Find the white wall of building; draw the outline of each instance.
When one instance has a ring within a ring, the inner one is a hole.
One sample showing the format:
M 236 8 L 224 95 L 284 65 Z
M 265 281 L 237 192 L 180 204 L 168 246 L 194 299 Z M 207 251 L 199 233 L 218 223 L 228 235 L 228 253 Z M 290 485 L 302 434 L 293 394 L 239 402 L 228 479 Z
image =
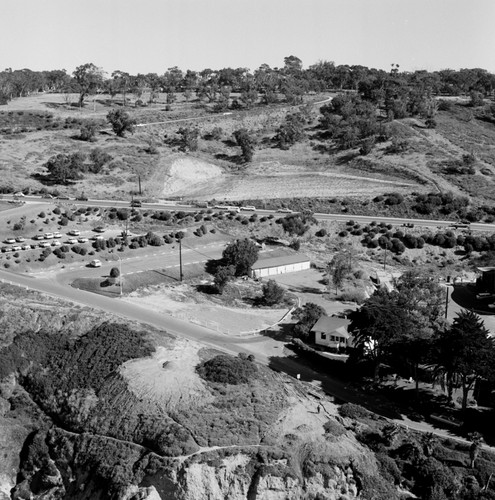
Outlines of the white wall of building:
M 310 269 L 310 262 L 308 261 L 284 265 L 273 267 L 257 269 L 252 270 L 253 277 L 259 278 L 271 276 L 281 274 L 299 271 Z

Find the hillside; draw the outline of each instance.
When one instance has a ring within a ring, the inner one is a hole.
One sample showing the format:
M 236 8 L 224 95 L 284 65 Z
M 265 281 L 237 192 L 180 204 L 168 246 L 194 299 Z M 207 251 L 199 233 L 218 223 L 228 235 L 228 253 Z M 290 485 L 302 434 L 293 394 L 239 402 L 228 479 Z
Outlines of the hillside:
M 495 469 L 495 458 L 484 450 L 471 470 L 466 445 L 424 436 L 399 428 L 355 405 L 338 406 L 310 387 L 243 357 L 233 358 L 137 324 L 122 324 L 110 316 L 102 317 L 87 308 L 74 308 L 63 302 L 2 286 L 2 332 L 0 387 L 1 431 L 0 498 L 11 498 L 52 499 L 183 499 L 213 498 L 245 499 L 295 499 L 338 498 L 388 499 L 411 498 L 410 490 L 421 498 L 469 498 L 469 492 L 486 485 L 485 499 L 495 496 L 488 478 Z M 56 309 L 59 323 L 50 322 Z
M 93 143 L 78 140 L 80 125 L 94 119 L 103 125 L 106 113 L 117 103 L 103 95 L 83 109 L 64 106 L 63 94 L 43 94 L 14 100 L 2 108 L 0 115 L 0 167 L 3 177 L 2 186 L 15 190 L 57 189 L 75 196 L 84 193 L 90 197 L 125 198 L 138 189 L 138 176 L 146 197 L 165 198 L 172 196 L 206 200 L 215 198 L 231 200 L 318 197 L 350 197 L 366 199 L 385 192 L 409 192 L 450 191 L 458 195 L 476 196 L 479 201 L 493 202 L 495 165 L 495 125 L 484 116 L 482 108 L 471 108 L 466 101 L 454 100 L 440 108 L 436 117 L 436 128 L 426 128 L 422 119 L 413 118 L 396 119 L 390 125 L 390 139 L 377 143 L 371 152 L 363 157 L 357 149 L 335 150 L 318 126 L 320 104 L 309 107 L 304 139 L 286 150 L 276 147 L 273 139 L 286 113 L 300 108 L 281 104 L 275 106 L 217 114 L 179 97 L 171 111 L 164 111 L 162 100 L 147 108 L 126 108 L 140 124 L 157 123 L 136 128 L 135 134 L 120 138 L 107 130 L 100 131 Z M 54 154 L 78 151 L 89 157 L 95 149 L 107 155 L 100 173 L 90 173 L 66 185 L 51 182 L 42 165 Z M 247 164 L 239 163 L 239 149 L 231 139 L 233 131 L 242 128 L 249 130 L 257 141 L 253 162 Z M 198 128 L 200 136 L 197 151 L 181 152 L 175 134 L 181 126 Z M 309 97 L 307 102 L 323 102 L 327 95 Z M 473 156 L 468 168 L 463 167 L 463 157 Z M 186 118 L 193 118 L 190 122 L 175 122 Z

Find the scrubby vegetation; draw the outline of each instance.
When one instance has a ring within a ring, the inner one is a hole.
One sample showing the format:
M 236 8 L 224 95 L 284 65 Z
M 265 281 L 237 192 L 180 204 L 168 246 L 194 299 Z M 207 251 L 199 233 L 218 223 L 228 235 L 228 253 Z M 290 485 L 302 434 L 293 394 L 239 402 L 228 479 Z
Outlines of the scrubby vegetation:
M 256 376 L 257 368 L 254 363 L 240 356 L 236 358 L 226 355 L 219 355 L 198 365 L 197 370 L 198 374 L 207 381 L 219 383 L 236 385 L 250 382 Z

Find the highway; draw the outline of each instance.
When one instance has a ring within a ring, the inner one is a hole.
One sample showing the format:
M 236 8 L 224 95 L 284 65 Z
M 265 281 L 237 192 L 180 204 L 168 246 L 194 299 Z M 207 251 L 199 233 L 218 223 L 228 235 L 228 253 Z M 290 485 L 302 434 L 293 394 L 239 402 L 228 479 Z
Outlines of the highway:
M 454 221 L 412 218 L 357 215 L 346 213 L 313 213 L 314 217 L 318 220 L 323 221 L 340 221 L 345 222 L 351 220 L 361 223 L 367 224 L 373 221 L 378 223 L 382 222 L 396 225 L 413 224 L 417 226 L 435 228 L 447 228 L 456 226 L 460 227 L 464 225 Z M 115 207 L 122 208 L 130 208 L 130 201 L 126 200 L 101 200 L 91 199 L 82 201 L 72 199 L 68 200 L 50 199 L 42 198 L 39 196 L 26 196 L 18 199 L 28 203 L 49 203 L 66 204 L 78 206 L 95 206 L 107 208 Z M 204 209 L 186 204 L 177 203 L 176 201 L 161 200 L 156 202 L 150 203 L 143 202 L 141 209 L 195 212 Z M 465 227 L 471 231 L 495 232 L 495 224 L 475 223 L 471 223 Z M 280 213 L 275 210 L 268 210 L 258 209 L 254 212 L 241 212 L 247 215 L 255 213 L 261 216 L 266 215 L 276 215 L 282 217 L 289 214 L 284 213 Z M 13 200 L 13 195 L 3 195 L 5 200 Z

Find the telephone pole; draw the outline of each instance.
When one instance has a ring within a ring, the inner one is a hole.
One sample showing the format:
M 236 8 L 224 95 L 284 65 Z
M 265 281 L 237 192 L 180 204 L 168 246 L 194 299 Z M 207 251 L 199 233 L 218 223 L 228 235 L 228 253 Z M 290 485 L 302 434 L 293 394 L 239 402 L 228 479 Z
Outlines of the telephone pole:
M 180 280 L 182 283 L 183 279 L 182 262 L 182 252 L 181 243 L 182 237 L 179 237 L 179 252 L 180 270 Z

